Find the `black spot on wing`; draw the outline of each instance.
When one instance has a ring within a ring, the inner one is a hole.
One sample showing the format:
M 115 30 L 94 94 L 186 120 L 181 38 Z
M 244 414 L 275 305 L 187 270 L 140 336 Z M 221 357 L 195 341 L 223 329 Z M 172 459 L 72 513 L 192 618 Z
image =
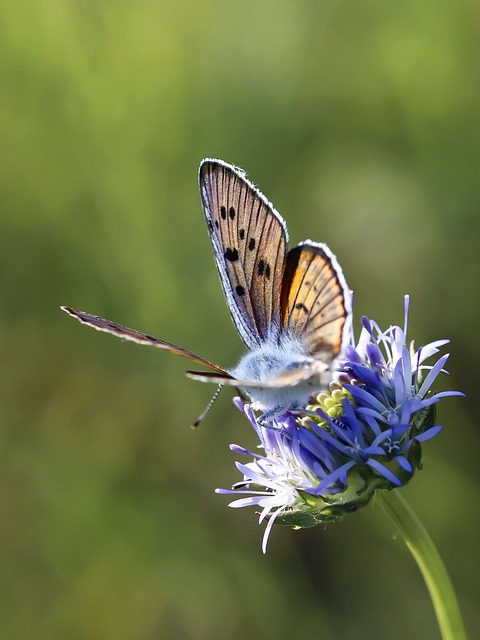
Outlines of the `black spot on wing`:
M 234 207 L 230 207 L 229 210 L 229 216 L 232 221 L 234 219 L 236 214 L 235 211 Z
M 245 232 L 244 228 L 241 228 L 239 231 L 239 237 L 242 241 L 243 240 L 245 236 Z
M 218 230 L 219 227 L 219 223 L 218 220 L 215 220 L 215 226 Z
M 296 303 L 295 306 L 296 309 L 304 311 L 306 313 L 310 312 L 309 311 L 307 307 L 302 303 Z
M 255 247 L 256 243 L 254 238 L 251 238 L 248 245 L 248 249 L 251 251 L 253 251 Z
M 235 248 L 227 248 L 224 254 L 225 259 L 230 262 L 234 262 L 238 260 L 239 258 L 238 250 Z
M 240 296 L 246 295 L 245 294 L 245 288 L 241 285 L 237 285 L 235 289 L 236 293 Z
M 220 210 L 221 212 L 221 216 L 224 221 L 226 218 L 226 210 L 225 206 L 221 206 Z
M 266 260 L 261 259 L 258 263 L 257 270 L 258 276 L 262 277 L 263 276 L 267 279 L 269 280 L 271 275 L 271 268 L 269 264 L 264 261 Z

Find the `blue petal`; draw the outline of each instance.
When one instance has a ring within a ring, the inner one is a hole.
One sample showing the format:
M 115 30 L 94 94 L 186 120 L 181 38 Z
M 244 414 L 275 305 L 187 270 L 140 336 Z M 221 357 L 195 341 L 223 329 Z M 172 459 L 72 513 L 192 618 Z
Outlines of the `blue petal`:
M 345 484 L 346 475 L 351 468 L 355 466 L 355 461 L 350 461 L 338 468 L 332 473 L 327 476 L 315 489 L 311 489 L 307 491 L 309 493 L 313 495 L 320 495 L 328 490 L 331 491 L 331 486 L 335 484 L 342 476 L 344 480 L 343 484 Z
M 406 471 L 410 473 L 413 473 L 413 467 L 409 460 L 408 460 L 405 456 L 401 455 L 395 457 L 395 461 Z
M 369 343 L 366 348 L 366 353 L 369 360 L 372 366 L 378 368 L 382 368 L 386 366 L 386 362 L 383 354 L 377 344 L 373 343 Z
M 402 482 L 387 468 L 379 462 L 372 458 L 366 463 L 381 475 L 391 482 L 397 486 L 402 486 Z
M 306 428 L 301 428 L 303 429 L 299 429 L 297 436 L 300 443 L 304 448 L 318 458 L 322 460 L 325 458 L 328 458 L 328 450 L 319 437 Z
M 441 371 L 449 356 L 449 354 L 444 354 L 435 364 L 429 372 L 424 380 L 418 393 L 419 396 L 424 397 L 431 386 Z
M 422 443 L 436 436 L 443 428 L 442 426 L 435 426 L 428 429 L 424 432 L 423 433 L 416 436 L 415 435 L 415 439 L 421 443 Z
M 380 414 L 385 410 L 385 406 L 377 399 L 371 394 L 364 390 L 363 388 L 352 385 L 345 385 L 345 387 L 352 395 L 355 401 L 361 406 L 365 405 L 376 409 Z

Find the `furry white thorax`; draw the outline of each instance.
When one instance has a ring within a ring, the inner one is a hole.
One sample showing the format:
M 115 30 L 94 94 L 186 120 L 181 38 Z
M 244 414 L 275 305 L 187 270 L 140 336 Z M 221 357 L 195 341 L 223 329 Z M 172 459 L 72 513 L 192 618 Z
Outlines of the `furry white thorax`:
M 328 364 L 310 357 L 299 339 L 294 336 L 284 334 L 279 337 L 275 336 L 243 356 L 238 364 L 230 373 L 239 381 L 250 381 L 258 383 L 273 383 L 278 376 L 291 373 L 300 368 L 306 370 L 310 369 L 305 378 L 295 384 L 259 387 L 239 386 L 251 398 L 253 409 L 266 411 L 273 414 L 288 410 L 297 409 L 305 405 L 312 394 L 327 385 L 331 376 L 331 368 Z

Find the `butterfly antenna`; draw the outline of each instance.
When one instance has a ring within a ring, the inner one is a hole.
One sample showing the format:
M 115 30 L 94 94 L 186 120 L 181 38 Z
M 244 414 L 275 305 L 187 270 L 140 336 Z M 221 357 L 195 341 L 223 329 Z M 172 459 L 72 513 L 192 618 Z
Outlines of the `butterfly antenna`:
M 217 388 L 213 396 L 205 409 L 192 425 L 192 429 L 196 429 L 206 416 L 215 402 L 218 397 L 220 392 L 224 386 L 224 384 L 220 383 Z

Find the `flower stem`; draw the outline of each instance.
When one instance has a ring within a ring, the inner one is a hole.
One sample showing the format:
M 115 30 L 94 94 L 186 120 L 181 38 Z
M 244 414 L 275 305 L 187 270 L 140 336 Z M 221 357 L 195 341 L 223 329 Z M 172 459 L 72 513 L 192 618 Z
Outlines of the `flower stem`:
M 419 519 L 397 489 L 388 492 L 382 491 L 377 494 L 381 499 L 382 505 L 400 531 L 422 574 L 430 594 L 443 640 L 466 640 L 466 634 L 455 593 L 444 565 L 428 533 Z

